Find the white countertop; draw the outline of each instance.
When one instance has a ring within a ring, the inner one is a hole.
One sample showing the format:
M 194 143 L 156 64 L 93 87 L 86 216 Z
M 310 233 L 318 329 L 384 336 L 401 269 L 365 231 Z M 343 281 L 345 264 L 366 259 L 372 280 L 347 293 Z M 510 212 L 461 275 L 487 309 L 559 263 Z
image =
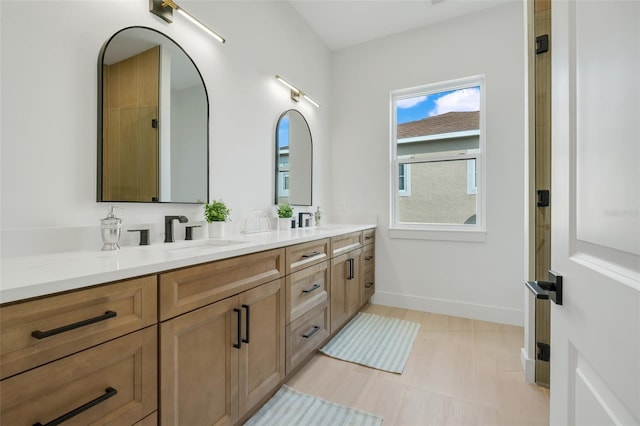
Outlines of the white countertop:
M 339 224 L 264 233 L 229 235 L 223 240 L 208 239 L 158 244 L 148 246 L 124 247 L 117 251 L 77 251 L 2 259 L 0 275 L 0 303 L 7 303 L 134 277 L 152 274 L 183 267 L 252 253 L 367 229 L 374 228 L 373 224 L 357 225 L 343 225 Z

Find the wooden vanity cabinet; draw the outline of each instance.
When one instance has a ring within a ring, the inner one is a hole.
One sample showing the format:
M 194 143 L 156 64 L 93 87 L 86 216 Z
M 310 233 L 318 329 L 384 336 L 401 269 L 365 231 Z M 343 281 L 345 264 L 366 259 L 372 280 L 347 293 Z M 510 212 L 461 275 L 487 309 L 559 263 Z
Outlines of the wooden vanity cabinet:
M 279 385 L 285 376 L 285 296 L 284 277 L 263 284 L 264 277 L 273 275 L 273 260 L 284 255 L 284 249 L 280 249 L 216 262 L 167 273 L 168 277 L 161 277 L 160 283 L 165 282 L 173 287 L 171 292 L 160 291 L 161 295 L 180 293 L 180 284 L 176 285 L 176 275 L 187 287 L 194 285 L 198 288 L 196 299 L 203 300 L 215 293 L 226 295 L 231 292 L 231 296 L 162 322 L 160 326 L 160 401 L 161 425 L 232 425 Z M 234 282 L 237 289 L 250 289 L 233 293 Z M 172 311 L 171 303 L 161 301 L 161 306 L 170 306 Z M 278 274 L 283 275 L 283 268 L 278 268 Z
M 307 356 L 321 345 L 329 335 L 330 327 L 329 319 L 330 311 L 329 301 L 330 285 L 329 239 L 325 239 L 287 247 L 287 258 L 288 270 L 296 271 L 286 276 L 286 338 L 287 346 L 286 367 L 287 375 L 291 372 L 305 360 Z
M 153 414 L 157 407 L 157 292 L 155 276 L 148 276 L 7 305 L 0 307 L 2 363 L 1 368 L 3 379 L 0 383 L 0 425 L 22 425 L 47 424 L 64 418 L 75 424 L 134 424 Z
M 331 334 L 335 333 L 341 326 L 359 310 L 361 306 L 362 270 L 362 249 L 359 244 L 349 243 L 351 250 L 345 253 L 331 259 Z M 354 246 L 359 248 L 353 249 Z
M 371 229 L 363 232 L 363 277 L 362 288 L 361 303 L 363 306 L 368 303 L 371 297 L 375 292 L 375 229 Z

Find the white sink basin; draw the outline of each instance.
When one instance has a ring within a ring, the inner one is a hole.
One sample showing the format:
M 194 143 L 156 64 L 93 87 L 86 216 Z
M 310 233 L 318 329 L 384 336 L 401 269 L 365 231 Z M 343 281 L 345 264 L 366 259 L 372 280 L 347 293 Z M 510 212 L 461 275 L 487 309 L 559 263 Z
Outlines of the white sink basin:
M 162 249 L 173 252 L 179 252 L 200 250 L 204 250 L 212 248 L 220 248 L 244 244 L 248 244 L 248 241 L 221 239 L 208 239 L 206 240 L 197 240 L 188 242 L 172 243 L 166 243 L 164 248 Z

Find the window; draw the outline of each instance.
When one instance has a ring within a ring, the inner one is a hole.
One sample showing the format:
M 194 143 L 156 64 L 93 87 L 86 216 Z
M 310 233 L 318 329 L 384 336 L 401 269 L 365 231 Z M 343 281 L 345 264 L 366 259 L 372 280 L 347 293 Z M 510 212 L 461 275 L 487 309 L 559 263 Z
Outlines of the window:
M 400 164 L 399 167 L 398 188 L 400 196 L 411 196 L 411 168 L 410 164 Z
M 391 92 L 392 116 L 391 148 L 392 212 L 391 235 L 401 237 L 432 238 L 429 236 L 419 235 L 421 231 L 484 231 L 484 201 L 483 171 L 485 146 L 484 139 L 484 80 L 482 76 L 463 79 Z

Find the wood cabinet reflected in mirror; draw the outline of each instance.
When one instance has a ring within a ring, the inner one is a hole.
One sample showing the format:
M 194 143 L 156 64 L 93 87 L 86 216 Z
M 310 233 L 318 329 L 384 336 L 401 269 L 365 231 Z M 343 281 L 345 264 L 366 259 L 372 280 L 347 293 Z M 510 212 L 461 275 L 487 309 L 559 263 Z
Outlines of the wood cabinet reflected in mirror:
M 102 48 L 99 59 L 98 98 L 98 155 L 97 200 L 108 202 L 153 202 L 198 203 L 208 200 L 208 96 L 200 73 L 191 59 L 182 48 L 165 35 L 153 29 L 141 27 L 128 27 L 116 33 Z
M 313 150 L 311 133 L 307 122 L 303 115 L 296 110 L 288 110 L 283 113 L 278 120 L 276 128 L 275 167 L 275 204 L 287 203 L 293 205 L 308 206 L 312 205 L 312 178 Z

